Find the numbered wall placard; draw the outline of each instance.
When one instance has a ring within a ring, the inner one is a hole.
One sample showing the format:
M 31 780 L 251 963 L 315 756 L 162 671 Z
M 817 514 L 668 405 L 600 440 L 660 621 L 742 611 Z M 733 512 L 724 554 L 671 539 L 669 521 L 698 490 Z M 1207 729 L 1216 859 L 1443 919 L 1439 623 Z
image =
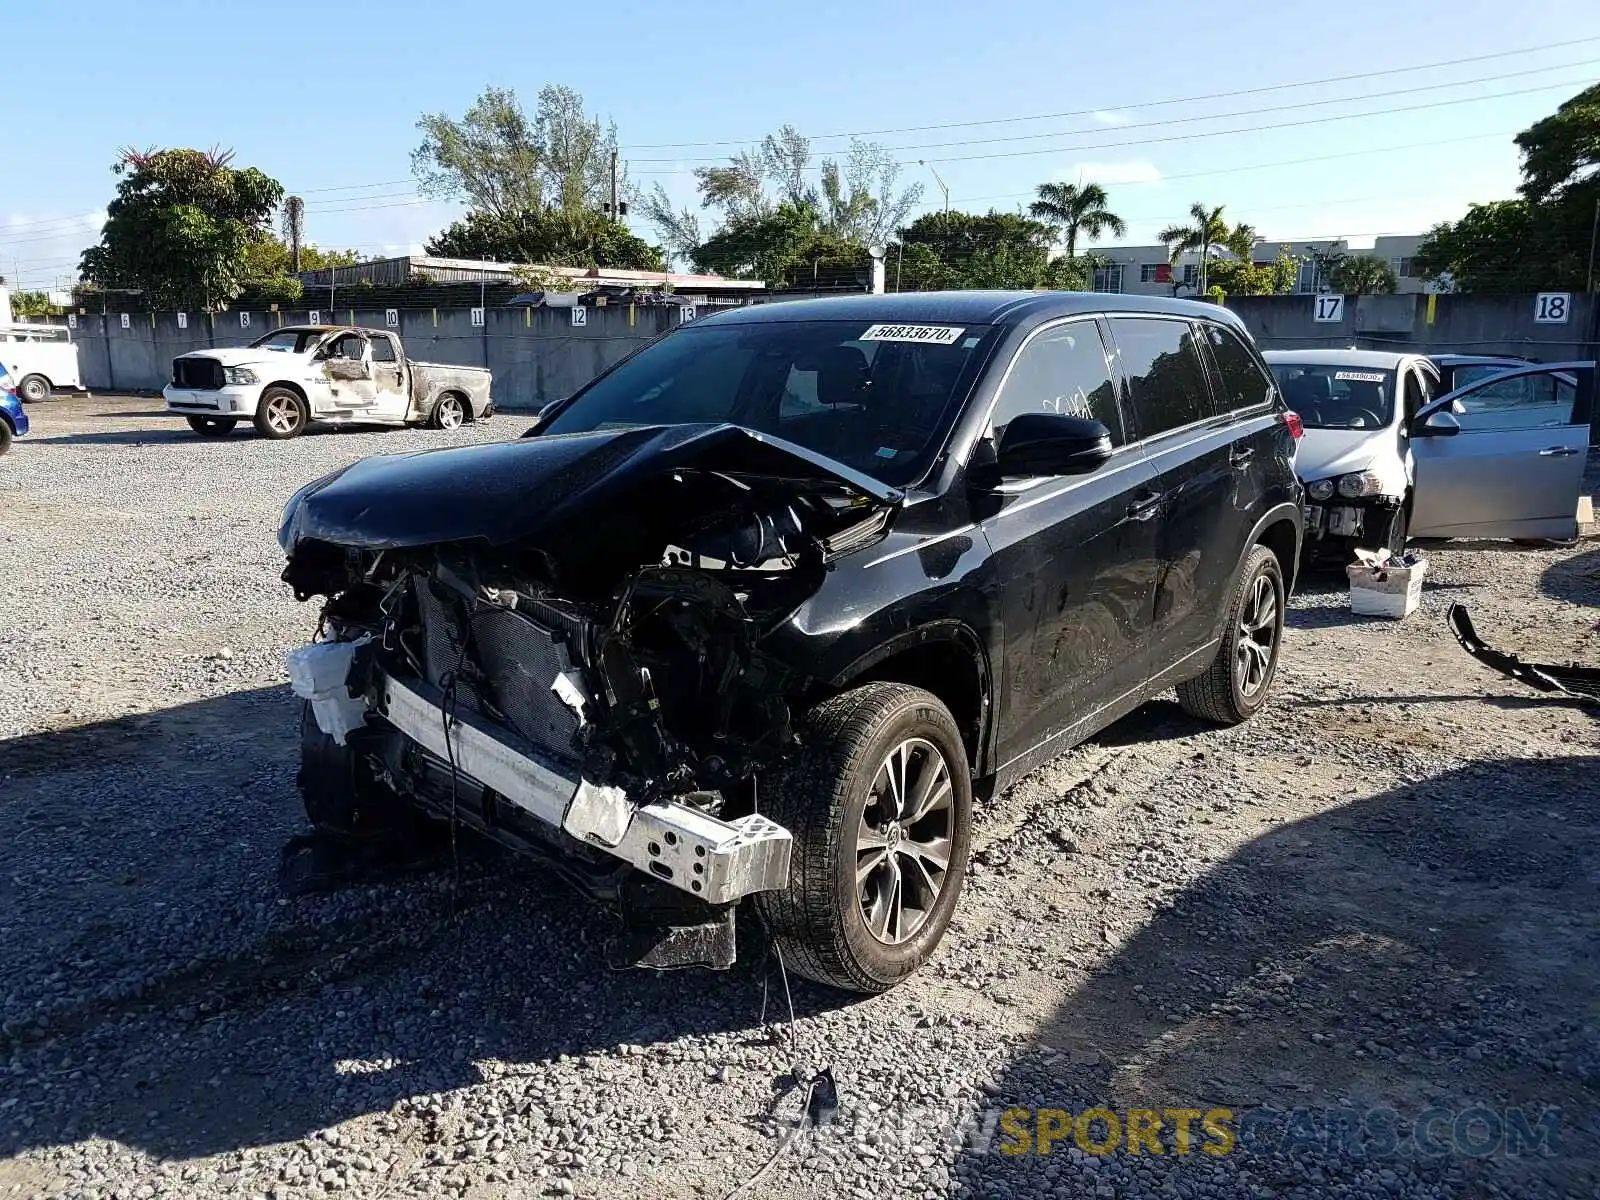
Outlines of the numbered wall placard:
M 572 327 L 585 327 L 587 319 L 587 308 L 577 304 L 570 309 L 570 319 Z
M 385 315 L 386 325 L 391 328 L 397 328 L 400 324 L 398 310 L 393 308 L 385 309 Z
M 239 324 L 241 328 L 248 328 L 250 325 L 250 313 L 242 310 L 239 314 Z
M 1535 323 L 1565 324 L 1569 322 L 1571 309 L 1571 293 L 1562 293 L 1551 292 L 1537 294 L 1535 298 L 1534 317 Z
M 77 329 L 78 325 L 78 319 L 76 314 L 68 314 L 67 321 L 69 329 Z
M 131 321 L 130 314 L 126 313 L 122 313 L 120 316 L 120 324 L 122 329 L 129 329 L 131 325 Z
M 1321 323 L 1336 323 L 1342 321 L 1345 298 L 1342 294 L 1319 294 L 1314 297 L 1314 321 Z
M 691 322 L 696 318 L 696 307 L 693 305 L 684 305 L 679 308 L 680 314 L 680 324 Z
M 313 325 L 321 324 L 321 314 L 320 310 L 310 310 L 308 315 L 309 323 Z
M 470 317 L 471 325 L 475 327 L 482 327 L 485 323 L 485 310 L 481 307 L 475 307 L 470 310 Z
M 176 315 L 176 322 L 177 326 L 180 330 L 184 330 L 188 328 L 188 318 L 186 312 L 178 312 Z

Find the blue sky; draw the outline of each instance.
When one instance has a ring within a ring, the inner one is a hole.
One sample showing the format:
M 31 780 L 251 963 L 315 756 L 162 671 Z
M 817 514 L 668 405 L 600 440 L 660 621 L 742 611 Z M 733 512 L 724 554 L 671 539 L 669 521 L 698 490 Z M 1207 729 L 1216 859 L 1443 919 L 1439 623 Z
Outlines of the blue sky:
M 1512 135 L 1600 76 L 1600 5 L 1591 0 L 1346 0 L 1338 5 L 1249 0 L 1215 6 L 1151 0 L 1109 4 L 1021 1 L 989 6 L 940 0 L 764 5 L 683 0 L 653 5 L 555 3 L 446 5 L 408 0 L 342 4 L 76 0 L 69 4 L 12 5 L 3 23 L 10 60 L 42 64 L 23 108 L 11 88 L 0 169 L 0 273 L 33 288 L 71 277 L 115 184 L 109 168 L 119 146 L 225 146 L 306 198 L 309 240 L 375 255 L 413 251 L 458 211 L 414 196 L 408 163 L 422 111 L 462 112 L 486 83 L 515 88 L 528 104 L 547 81 L 576 86 L 594 113 L 614 119 L 635 183 L 663 182 L 681 202 L 693 202 L 691 167 L 720 158 L 788 121 L 813 137 L 819 155 L 846 148 L 848 132 L 871 131 L 905 163 L 905 182 L 924 182 L 923 208 L 943 204 L 926 159 L 948 184 L 952 207 L 1014 210 L 1041 180 L 1093 178 L 1105 185 L 1139 243 L 1202 199 L 1278 241 L 1418 232 L 1475 202 L 1511 196 L 1518 176 Z M 1184 99 L 1354 75 L 1363 78 L 1211 99 Z

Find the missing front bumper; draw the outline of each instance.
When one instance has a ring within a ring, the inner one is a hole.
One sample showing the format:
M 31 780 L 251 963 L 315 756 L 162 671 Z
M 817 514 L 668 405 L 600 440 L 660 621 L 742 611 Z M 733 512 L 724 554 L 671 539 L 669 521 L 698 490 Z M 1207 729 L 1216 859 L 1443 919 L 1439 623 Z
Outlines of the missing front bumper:
M 675 803 L 634 806 L 621 788 L 596 785 L 571 766 L 545 757 L 510 733 L 470 713 L 445 714 L 442 693 L 417 681 L 405 683 L 375 671 L 371 692 L 377 713 L 413 742 L 538 820 L 623 861 L 666 884 L 712 904 L 728 903 L 754 892 L 779 889 L 787 885 L 792 841 L 788 830 L 755 813 L 727 822 L 689 806 Z

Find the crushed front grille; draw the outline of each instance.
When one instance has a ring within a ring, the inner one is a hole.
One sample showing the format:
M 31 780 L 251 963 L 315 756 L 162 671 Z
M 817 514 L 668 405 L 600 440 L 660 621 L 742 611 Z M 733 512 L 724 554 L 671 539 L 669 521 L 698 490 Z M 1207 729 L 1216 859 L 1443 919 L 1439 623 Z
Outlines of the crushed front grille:
M 444 689 L 454 674 L 456 703 L 461 709 L 499 718 L 534 745 L 564 760 L 578 758 L 577 736 L 581 723 L 579 715 L 550 689 L 557 676 L 571 668 L 571 659 L 559 635 L 512 611 L 485 607 L 470 618 L 470 639 L 464 601 L 438 596 L 425 580 L 416 581 L 416 594 L 423 632 L 423 664 L 428 683 Z

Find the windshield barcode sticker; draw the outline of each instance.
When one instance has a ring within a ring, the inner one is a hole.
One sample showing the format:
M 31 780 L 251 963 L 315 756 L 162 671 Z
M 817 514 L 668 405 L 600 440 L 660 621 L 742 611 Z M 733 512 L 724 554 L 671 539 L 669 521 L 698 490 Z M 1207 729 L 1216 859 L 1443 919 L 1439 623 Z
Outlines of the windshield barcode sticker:
M 964 332 L 964 327 L 948 327 L 917 325 L 878 324 L 868 328 L 857 340 L 864 342 L 882 341 L 909 342 L 942 345 L 952 345 Z
M 1378 383 L 1384 382 L 1386 377 L 1383 372 L 1375 372 L 1342 370 L 1336 372 L 1333 378 L 1337 381 L 1354 381 Z

